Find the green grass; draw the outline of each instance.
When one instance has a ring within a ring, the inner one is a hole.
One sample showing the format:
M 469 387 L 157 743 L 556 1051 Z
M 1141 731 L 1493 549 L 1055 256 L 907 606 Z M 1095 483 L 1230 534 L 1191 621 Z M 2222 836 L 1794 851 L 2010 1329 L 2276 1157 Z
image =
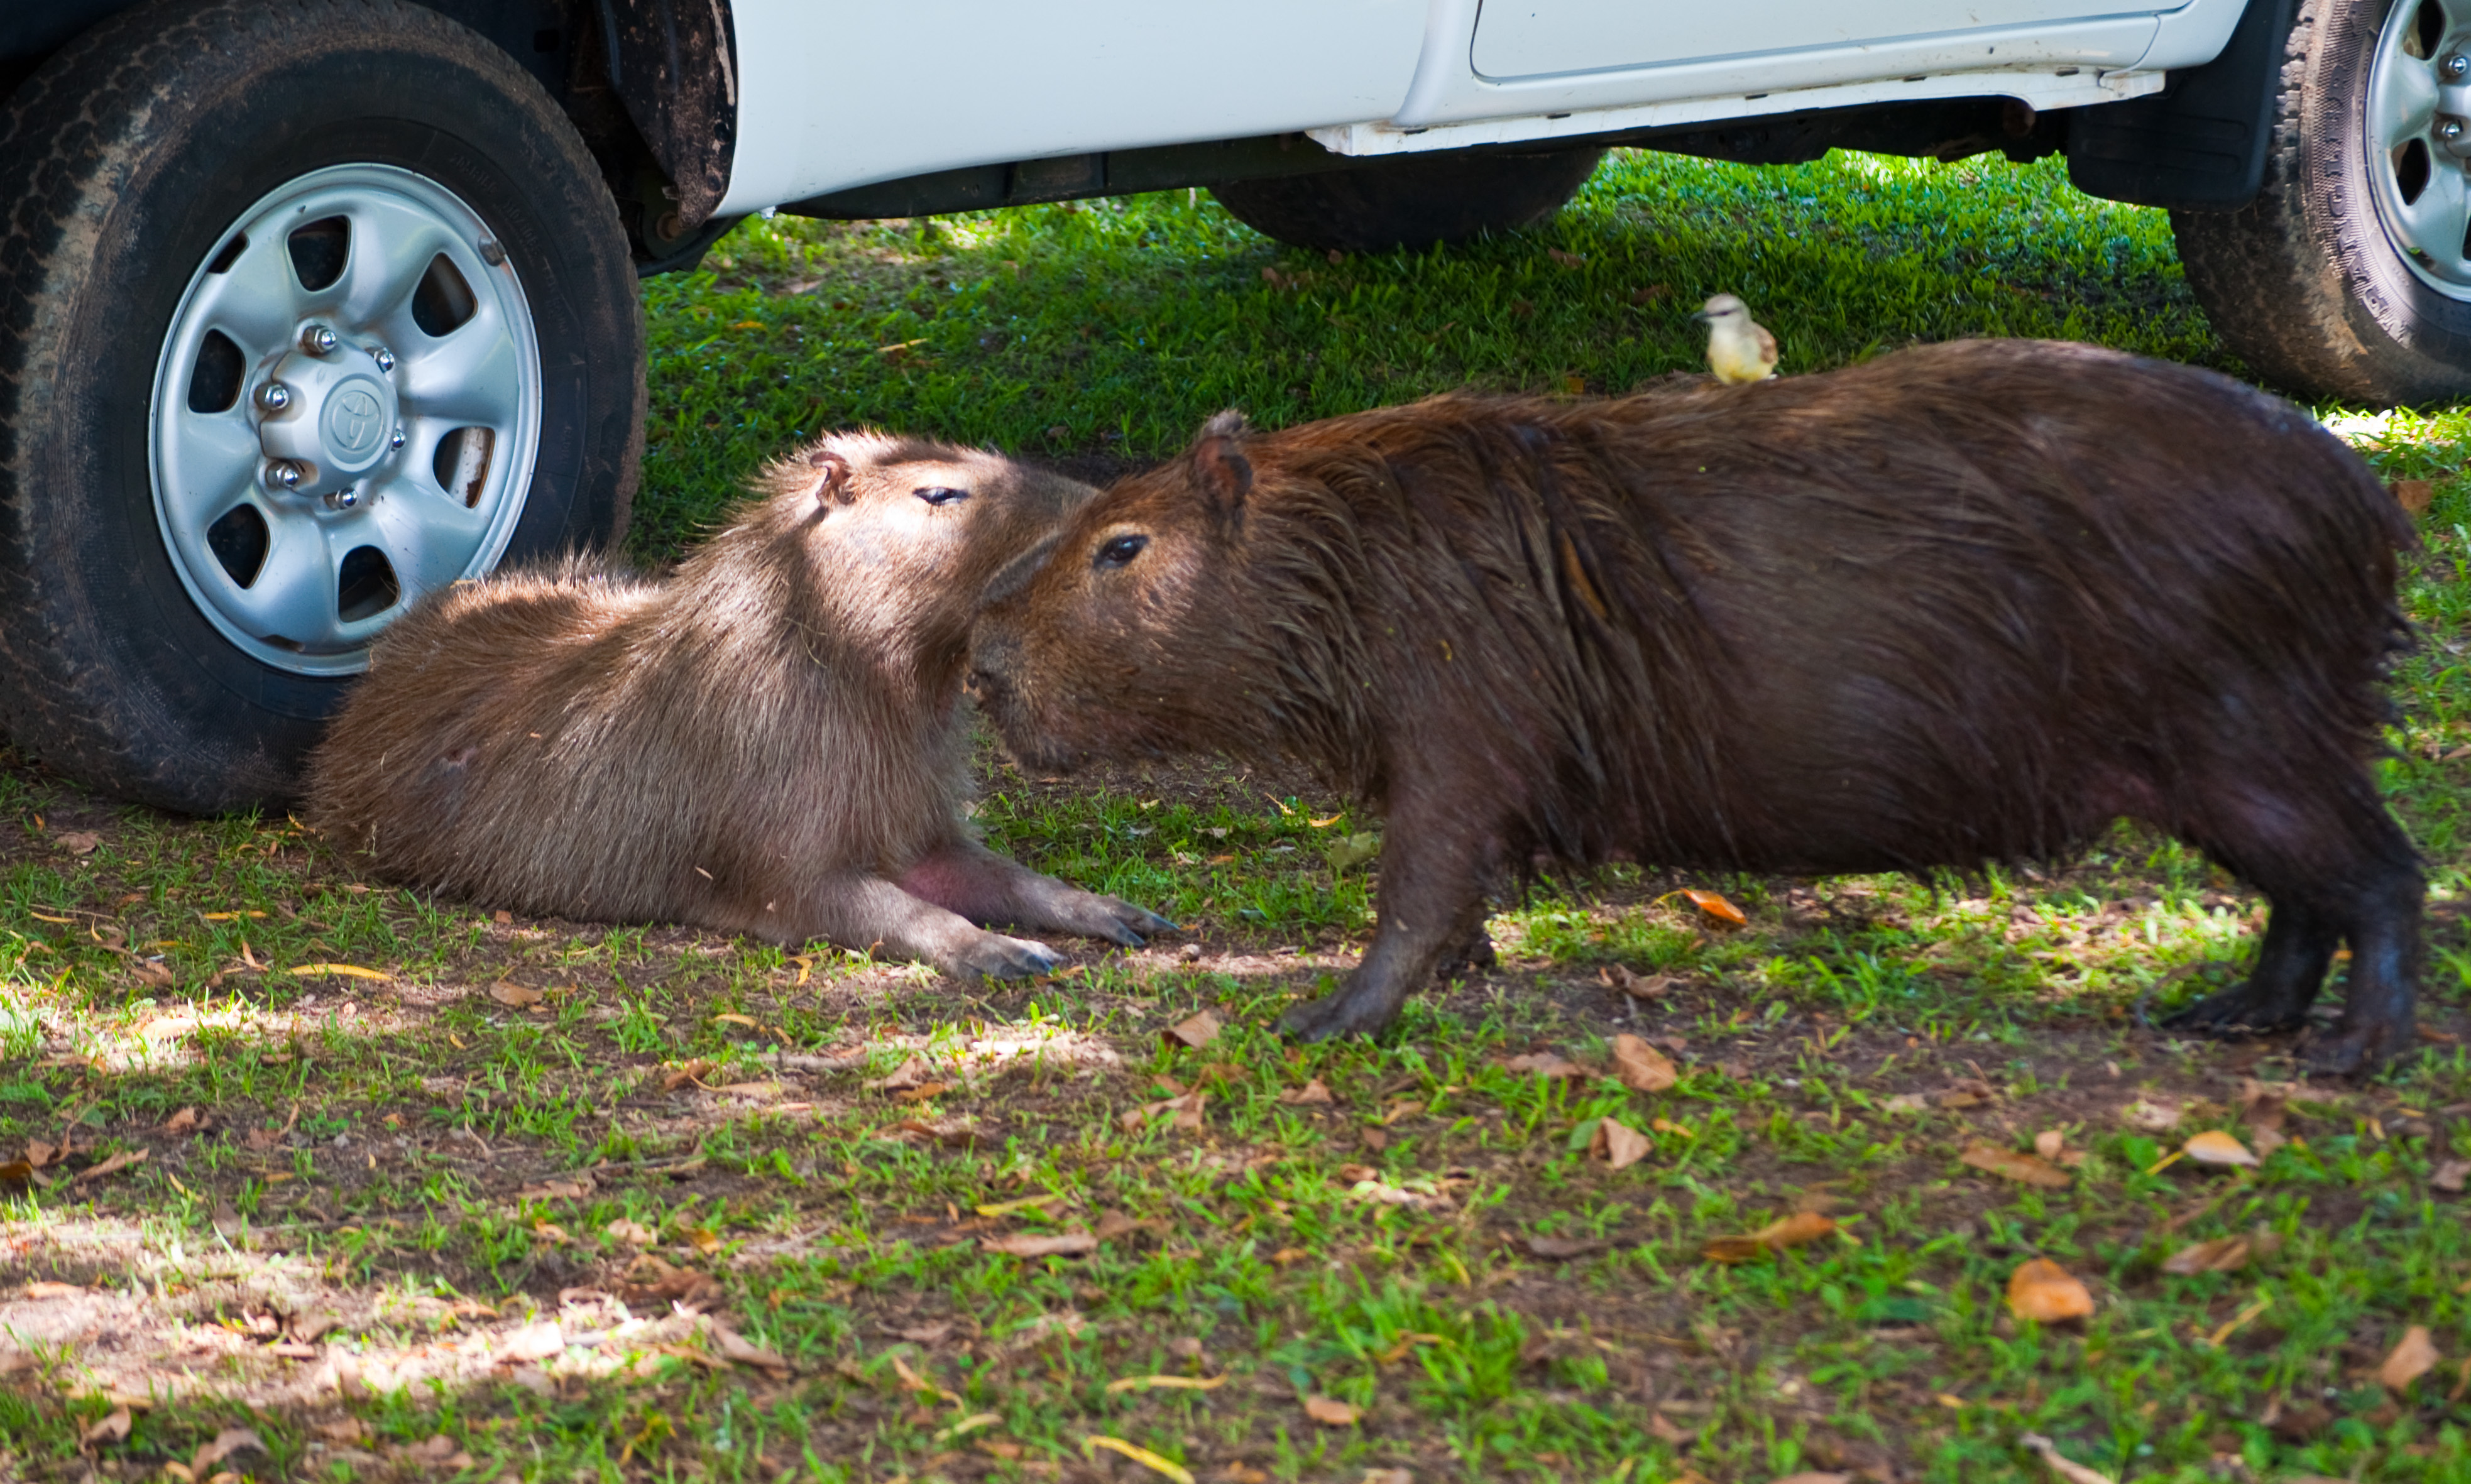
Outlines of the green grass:
M 288 820 L 176 821 L 92 799 L 28 766 L 0 768 L 0 1163 L 66 1135 L 74 1153 L 1 1197 L 0 1478 L 161 1477 L 224 1427 L 251 1426 L 267 1446 L 224 1464 L 257 1478 L 1004 1480 L 1162 1477 L 1087 1439 L 1118 1438 L 1209 1479 L 1763 1481 L 1811 1469 L 1968 1484 L 2047 1478 L 2017 1439 L 2035 1430 L 2115 1479 L 2470 1478 L 2471 1236 L 2437 1170 L 2471 1150 L 2471 950 L 2461 927 L 2471 541 L 2463 413 L 2337 418 L 2389 475 L 2438 481 L 2406 597 L 2426 642 L 2399 667 L 2388 789 L 2432 869 L 2427 1055 L 2365 1087 L 2297 1084 L 2282 1047 L 2177 1043 L 2136 1022 L 2234 974 L 2254 949 L 2257 900 L 2186 850 L 2123 826 L 2077 860 L 1969 879 L 1702 880 L 1627 866 L 1549 882 L 1493 919 L 1502 969 L 1420 999 L 1382 1044 L 1291 1048 L 1269 1029 L 1282 1006 L 1342 975 L 1370 930 L 1368 877 L 1330 847 L 1377 826 L 1291 779 L 1185 766 L 1051 784 L 984 757 L 981 823 L 1031 865 L 1160 907 L 1192 930 L 1132 955 L 1071 942 L 1071 968 L 1031 987 L 964 990 L 917 968 L 653 928 L 519 920 L 368 883 Z M 1618 155 L 1555 223 L 1468 249 L 1338 263 L 1272 246 L 1186 193 L 917 224 L 746 223 L 693 275 L 650 283 L 653 426 L 634 545 L 657 562 L 713 523 L 743 474 L 803 434 L 863 421 L 986 443 L 1096 472 L 1165 456 L 1222 406 L 1278 424 L 1459 387 L 1614 391 L 1699 363 L 1690 308 L 1719 289 L 1743 294 L 1804 372 L 1917 341 L 1980 333 L 2076 337 L 2237 370 L 2187 295 L 2160 216 L 2075 197 L 2056 165 L 1932 167 L 1843 155 L 1778 171 Z M 2165 1161 L 2190 1133 L 2244 1123 L 2243 1078 L 2288 1098 L 2287 1142 L 2250 1171 Z M 1504 1066 L 1540 1050 L 1603 1069 L 1612 1036 L 1661 1040 L 1680 1076 L 1658 1094 Z M 2017 1151 L 2054 1130 L 2082 1157 L 2064 1190 L 2012 1185 L 1959 1161 L 1972 1140 Z M 2010 1275 L 2038 1256 L 2086 1282 L 2096 1312 L 2046 1327 L 2007 1311 Z M 1701 1252 L 1801 1209 L 1832 1213 L 1835 1234 L 1734 1266 Z M 2181 1246 L 2247 1235 L 2258 1256 L 2235 1272 L 2166 1272 Z M 2412 1324 L 2444 1360 L 2399 1391 L 2375 1372 Z M 988 1242 L 1080 1230 L 1105 1237 L 1088 1255 L 1020 1258 Z M 1617 1171 L 1588 1151 L 1608 1119 L 1646 1136 L 1648 1155 Z M 1721 890 L 1750 918 L 1727 930 L 1677 892 Z M 562 1352 L 507 1355 L 528 1321 L 556 1321 Z M 1225 1028 L 1198 1050 L 1162 1035 L 1204 1008 Z M 680 1298 L 778 1362 L 736 1360 Z M 1306 1397 L 1364 1407 L 1356 1425 L 1315 1423 Z M 1608 984 L 1616 966 L 1661 984 L 1636 1002 Z M 127 1404 L 128 1432 L 80 1437 Z

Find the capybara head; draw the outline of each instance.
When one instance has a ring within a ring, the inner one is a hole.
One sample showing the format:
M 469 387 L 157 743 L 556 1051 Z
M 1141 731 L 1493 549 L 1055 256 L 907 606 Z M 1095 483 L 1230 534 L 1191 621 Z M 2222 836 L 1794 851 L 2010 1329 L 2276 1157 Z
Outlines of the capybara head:
M 1287 543 L 1247 543 L 1247 517 L 1255 517 L 1255 470 L 1242 450 L 1247 431 L 1239 413 L 1222 412 L 1209 421 L 1184 457 L 1107 489 L 1074 512 L 1048 542 L 1023 556 L 991 585 L 973 638 L 973 688 L 981 706 L 1027 764 L 1061 770 L 1093 757 L 1189 749 L 1198 737 L 1283 744 L 1278 723 L 1305 698 L 1282 651 L 1324 636 L 1287 632 L 1292 605 L 1265 601 L 1285 578 L 1309 580 L 1307 567 L 1276 560 Z
M 972 614 L 989 579 L 1094 492 L 1090 486 L 987 452 L 863 430 L 829 435 L 764 470 L 753 483 L 764 501 L 741 514 L 738 526 L 690 559 L 683 573 L 744 560 L 729 554 L 748 541 L 802 554 L 805 571 L 780 571 L 791 592 L 764 595 L 798 606 L 793 590 L 803 588 L 827 597 L 833 634 L 956 665 L 964 651 Z

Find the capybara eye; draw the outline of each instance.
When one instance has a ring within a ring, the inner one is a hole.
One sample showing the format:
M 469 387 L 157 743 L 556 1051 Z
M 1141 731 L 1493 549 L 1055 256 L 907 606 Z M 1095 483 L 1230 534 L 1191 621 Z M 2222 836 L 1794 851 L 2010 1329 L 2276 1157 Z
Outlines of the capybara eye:
M 916 488 L 912 493 L 931 506 L 939 506 L 967 499 L 970 492 L 961 488 L 946 486 L 927 486 Z
M 1128 564 L 1147 546 L 1149 539 L 1146 535 L 1129 534 L 1116 537 L 1103 544 L 1096 554 L 1094 565 L 1100 567 L 1121 567 Z

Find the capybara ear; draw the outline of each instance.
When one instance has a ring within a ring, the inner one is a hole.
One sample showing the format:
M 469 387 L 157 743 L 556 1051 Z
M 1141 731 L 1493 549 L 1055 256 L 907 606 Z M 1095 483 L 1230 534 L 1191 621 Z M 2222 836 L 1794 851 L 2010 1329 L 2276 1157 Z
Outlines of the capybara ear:
M 1240 450 L 1239 441 L 1249 428 L 1241 412 L 1228 409 L 1206 421 L 1191 453 L 1195 483 L 1217 517 L 1230 526 L 1240 520 L 1243 504 L 1253 483 L 1253 468 Z
M 851 487 L 851 466 L 845 458 L 834 450 L 818 448 L 807 455 L 807 462 L 818 471 L 812 491 L 820 508 L 835 502 L 845 506 L 855 503 L 855 494 Z

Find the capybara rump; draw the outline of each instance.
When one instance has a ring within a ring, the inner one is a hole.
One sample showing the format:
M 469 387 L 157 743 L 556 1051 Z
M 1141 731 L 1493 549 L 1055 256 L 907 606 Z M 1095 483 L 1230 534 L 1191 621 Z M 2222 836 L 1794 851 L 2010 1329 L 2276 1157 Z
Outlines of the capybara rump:
M 1088 487 L 979 452 L 862 432 L 827 437 L 761 477 L 765 494 L 663 579 L 581 564 L 459 584 L 427 597 L 383 637 L 370 668 L 310 761 L 310 817 L 390 879 L 484 904 L 597 921 L 681 921 L 795 945 L 817 939 L 925 960 L 954 976 L 1036 975 L 1060 961 L 1043 944 L 982 930 L 980 924 L 1014 924 L 1138 943 L 1165 920 L 1025 869 L 981 845 L 963 823 L 967 726 L 959 702 L 970 616 L 989 577 L 1090 495 Z
M 1912 349 L 1842 370 L 1734 388 L 1699 383 L 1580 403 L 1451 396 L 1261 434 L 1222 413 L 1181 459 L 1117 484 L 1075 511 L 1047 548 L 995 580 L 975 639 L 974 685 L 1013 750 L 1042 766 L 1180 749 L 1302 759 L 1388 815 L 1374 943 L 1342 990 L 1287 1016 L 1306 1036 L 1382 1029 L 1446 954 L 1480 934 L 1485 894 L 1540 853 L 1581 863 L 1621 855 L 1670 867 L 1816 874 L 1969 866 L 2065 853 L 2125 814 L 2189 841 L 2269 896 L 2272 917 L 2251 977 L 2181 1017 L 2200 1030 L 2298 1026 L 2341 942 L 2352 948 L 2344 1018 L 2308 1048 L 2320 1069 L 2363 1069 L 2410 1043 L 2422 883 L 2413 853 L 2372 782 L 2384 662 L 2405 633 L 2392 592 L 2408 522 L 2356 456 L 2292 406 L 2216 374 L 2069 343 L 1970 341 Z

